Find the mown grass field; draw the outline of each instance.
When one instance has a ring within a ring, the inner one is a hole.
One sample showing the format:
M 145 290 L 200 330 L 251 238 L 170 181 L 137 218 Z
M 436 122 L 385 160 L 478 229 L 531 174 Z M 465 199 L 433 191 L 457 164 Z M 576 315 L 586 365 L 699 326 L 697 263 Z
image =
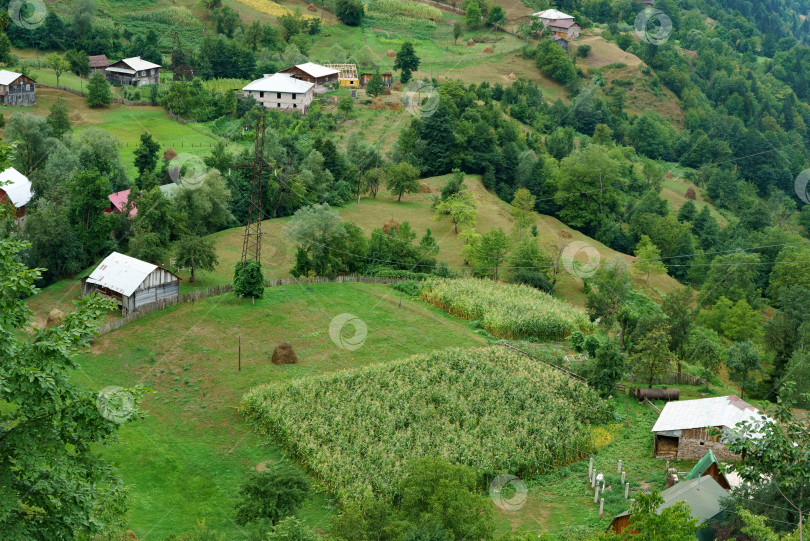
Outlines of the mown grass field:
M 451 347 L 482 345 L 484 341 L 469 324 L 419 301 L 403 298 L 389 286 L 365 284 L 324 284 L 272 288 L 254 305 L 233 295 L 216 296 L 197 303 L 180 305 L 148 316 L 98 339 L 89 351 L 79 356 L 80 369 L 73 376 L 97 390 L 109 385 L 127 386 L 140 383 L 156 391 L 145 400 L 146 419 L 122 427 L 120 443 L 103 451 L 119 468 L 131 492 L 130 526 L 142 540 L 160 540 L 169 534 L 189 531 L 200 520 L 227 534 L 227 540 L 244 538 L 233 522 L 233 496 L 248 471 L 260 464 L 288 460 L 278 447 L 255 435 L 236 411 L 242 395 L 261 383 L 290 381 L 302 377 L 329 373 Z M 328 328 L 333 316 L 346 312 L 360 317 L 369 329 L 364 345 L 355 351 L 342 350 L 331 341 Z M 326 529 L 331 508 L 328 495 L 318 492 L 304 504 L 301 516 L 312 527 Z M 299 360 L 297 365 L 275 366 L 269 361 L 275 345 L 284 339 L 292 343 Z M 242 370 L 237 372 L 237 350 L 241 334 Z

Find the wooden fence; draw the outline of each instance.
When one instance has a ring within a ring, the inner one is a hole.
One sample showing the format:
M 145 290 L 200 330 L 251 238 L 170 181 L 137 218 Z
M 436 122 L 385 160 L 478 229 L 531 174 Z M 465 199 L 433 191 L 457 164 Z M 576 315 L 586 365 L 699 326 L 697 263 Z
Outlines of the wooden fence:
M 109 322 L 98 329 L 97 336 L 106 334 L 140 318 L 158 311 L 181 303 L 192 302 L 216 295 L 233 292 L 233 285 L 228 284 L 188 292 L 177 297 L 163 300 L 140 307 L 126 316 Z M 352 275 L 338 276 L 334 278 L 326 277 L 287 278 L 265 281 L 265 287 L 273 287 L 293 285 L 304 285 L 322 283 L 370 283 L 387 284 L 405 281 L 405 278 L 389 278 L 369 276 Z
M 540 362 L 552 368 L 581 383 L 585 384 L 587 387 L 587 381 L 582 377 L 562 367 L 558 366 L 536 357 L 505 342 L 501 342 L 501 345 L 506 348 L 514 351 L 524 356 Z

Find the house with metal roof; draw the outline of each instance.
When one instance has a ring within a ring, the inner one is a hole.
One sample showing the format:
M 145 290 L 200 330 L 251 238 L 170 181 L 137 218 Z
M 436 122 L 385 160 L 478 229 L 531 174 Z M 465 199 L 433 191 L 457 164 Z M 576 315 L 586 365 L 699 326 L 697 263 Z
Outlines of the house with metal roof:
M 555 21 L 566 20 L 574 20 L 574 17 L 562 12 L 555 9 L 546 9 L 546 10 L 535 13 L 530 17 L 538 19 L 546 26 L 551 22 Z
M 310 62 L 293 66 L 280 71 L 279 73 L 290 74 L 293 78 L 312 83 L 315 85 L 314 92 L 317 94 L 321 94 L 331 90 L 327 85 L 338 82 L 340 72 L 336 69 Z
M 697 519 L 698 527 L 695 537 L 702 541 L 709 541 L 714 539 L 714 533 L 710 526 L 710 524 L 722 518 L 722 501 L 730 496 L 728 492 L 710 476 L 701 476 L 694 479 L 683 481 L 661 492 L 660 496 L 665 500 L 656 511 L 659 513 L 681 501 L 685 502 L 689 507 L 693 518 Z M 607 529 L 619 534 L 630 526 L 631 512 L 627 511 L 615 517 Z
M 129 189 L 107 195 L 110 202 L 110 206 L 104 210 L 104 214 L 119 214 L 123 213 L 128 203 L 130 191 Z M 133 201 L 133 204 L 129 210 L 129 216 L 133 217 L 137 215 L 137 208 Z
M 0 70 L 0 102 L 4 105 L 28 106 L 36 104 L 36 98 L 35 94 L 36 84 L 34 80 L 22 74 L 6 70 Z
M 20 226 L 27 212 L 27 205 L 33 197 L 32 184 L 28 178 L 14 168 L 10 167 L 0 173 L 0 203 L 10 203 L 14 208 L 14 213 Z
M 127 315 L 141 307 L 160 301 L 173 299 L 179 296 L 179 277 L 171 272 L 161 267 L 114 251 L 103 260 L 89 276 L 82 279 L 81 290 L 82 295 L 97 293 L 117 301 L 123 314 Z
M 114 84 L 140 86 L 159 83 L 161 65 L 144 60 L 139 57 L 132 57 L 115 62 L 104 70 L 109 81 Z
M 737 424 L 744 421 L 762 421 L 768 418 L 757 409 L 735 395 L 716 397 L 667 403 L 661 413 L 652 430 L 654 438 L 654 457 L 684 460 L 700 460 L 710 449 L 720 460 L 739 460 L 739 456 L 729 451 L 725 445 L 729 438 L 734 436 L 734 430 Z
M 262 78 L 251 82 L 242 89 L 245 96 L 251 96 L 268 109 L 272 109 L 282 112 L 298 112 L 305 115 L 314 97 L 314 83 L 294 78 L 290 73 L 277 73 L 272 75 L 266 75 Z
M 731 485 L 728 479 L 722 469 L 712 450 L 709 450 L 703 457 L 683 479 L 688 480 L 696 479 L 700 477 L 708 476 L 714 479 L 720 486 L 726 490 L 731 490 Z
M 581 27 L 572 19 L 560 19 L 558 20 L 551 21 L 547 24 L 547 28 L 550 29 L 555 37 L 557 36 L 569 40 L 576 39 L 579 35 L 581 31 Z

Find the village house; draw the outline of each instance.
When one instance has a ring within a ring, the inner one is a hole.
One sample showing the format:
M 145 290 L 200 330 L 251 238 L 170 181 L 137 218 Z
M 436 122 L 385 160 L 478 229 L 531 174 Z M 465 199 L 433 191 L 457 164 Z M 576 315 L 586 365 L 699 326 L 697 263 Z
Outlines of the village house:
M 128 201 L 130 190 L 128 189 L 108 195 L 108 199 L 110 200 L 110 206 L 104 210 L 104 214 L 119 214 L 123 213 Z M 137 215 L 137 208 L 133 202 L 132 207 L 129 212 L 129 216 L 133 217 Z
M 338 80 L 341 87 L 358 88 L 360 87 L 360 83 L 357 68 L 355 64 L 326 64 L 327 68 L 333 69 L 339 71 Z
M 715 538 L 713 529 L 709 525 L 722 518 L 723 513 L 722 506 L 723 500 L 729 497 L 728 492 L 710 476 L 700 476 L 696 478 L 678 483 L 660 493 L 665 502 L 658 507 L 658 513 L 682 500 L 688 505 L 693 518 L 697 519 L 698 527 L 695 536 L 699 541 L 709 541 Z M 627 511 L 615 517 L 607 529 L 619 534 L 630 526 L 630 513 Z
M 163 268 L 114 251 L 99 264 L 88 277 L 82 279 L 81 288 L 82 295 L 97 293 L 116 301 L 122 310 L 122 314 L 126 315 L 146 305 L 163 300 L 173 299 L 179 296 L 179 277 Z
M 562 19 L 560 20 L 552 21 L 548 23 L 547 28 L 551 30 L 554 36 L 563 38 L 567 40 L 572 40 L 577 39 L 581 31 L 581 26 L 571 19 Z
M 22 225 L 27 211 L 27 205 L 33 197 L 32 185 L 28 178 L 23 175 L 13 167 L 9 167 L 0 174 L 0 203 L 4 204 L 9 203 L 14 207 L 14 214 L 17 220 L 18 225 Z
M 300 65 L 296 65 L 281 71 L 279 73 L 291 75 L 293 78 L 315 84 L 314 93 L 318 94 L 322 94 L 331 90 L 327 85 L 337 82 L 339 74 L 338 70 L 310 62 Z
M 286 112 L 296 111 L 305 115 L 313 99 L 315 84 L 295 78 L 290 73 L 278 73 L 273 75 L 266 75 L 261 79 L 255 80 L 243 88 L 244 95 L 253 97 L 266 108 Z
M 375 73 L 371 72 L 364 72 L 360 74 L 360 88 L 366 88 L 369 82 Z M 381 72 L 381 76 L 384 84 L 386 88 L 391 88 L 393 83 L 393 74 L 389 71 Z
M 549 23 L 559 21 L 565 20 L 569 20 L 573 21 L 574 17 L 570 15 L 564 13 L 555 9 L 548 9 L 543 11 L 532 14 L 531 17 L 539 20 L 543 23 L 544 27 L 549 25 Z
M 109 81 L 114 84 L 124 85 L 141 86 L 159 83 L 160 77 L 160 65 L 144 60 L 139 57 L 133 57 L 131 58 L 123 59 L 111 65 L 104 70 Z
M 30 78 L 19 73 L 4 70 L 0 70 L 0 99 L 4 105 L 28 106 L 36 104 L 35 85 L 35 81 Z
M 104 74 L 106 69 L 111 65 L 106 55 L 102 54 L 100 55 L 92 55 L 88 57 L 89 62 L 89 66 L 93 73 L 100 73 Z
M 732 436 L 735 426 L 742 421 L 762 420 L 767 419 L 760 411 L 736 396 L 726 396 L 667 403 L 661 413 L 652 430 L 654 437 L 654 457 L 684 460 L 700 460 L 710 449 L 719 460 L 739 460 L 740 457 L 727 449 L 725 443 Z M 715 428 L 720 434 L 713 434 Z
M 566 53 L 569 53 L 569 43 L 566 39 L 555 34 L 552 38 L 556 44 L 560 46 Z

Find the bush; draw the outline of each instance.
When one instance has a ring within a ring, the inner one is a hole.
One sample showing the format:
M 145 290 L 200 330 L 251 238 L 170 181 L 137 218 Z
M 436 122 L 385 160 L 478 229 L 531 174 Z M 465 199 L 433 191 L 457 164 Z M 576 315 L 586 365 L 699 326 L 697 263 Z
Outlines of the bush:
M 585 44 L 579 46 L 576 53 L 577 57 L 583 58 L 587 58 L 588 57 L 591 50 L 591 46 L 589 45 Z
M 576 331 L 570 335 L 570 339 L 571 345 L 575 352 L 582 353 L 585 339 L 585 335 L 580 331 Z
M 588 354 L 591 358 L 595 357 L 597 349 L 600 347 L 601 343 L 597 337 L 593 335 L 589 335 L 585 337 L 583 344 L 583 348 Z
M 402 282 L 398 282 L 391 284 L 391 287 L 396 290 L 406 294 L 413 297 L 417 297 L 419 295 L 419 291 L 420 287 L 418 282 L 411 280 Z
M 364 17 L 364 8 L 362 2 L 359 0 L 337 0 L 335 12 L 336 16 L 345 24 L 349 26 L 360 26 Z
M 307 496 L 310 490 L 310 482 L 304 473 L 299 470 L 289 467 L 280 467 L 272 470 L 251 472 L 239 491 L 239 500 L 236 506 L 236 522 L 241 525 L 248 524 L 252 522 L 265 520 L 274 525 L 284 518 L 294 513 Z

